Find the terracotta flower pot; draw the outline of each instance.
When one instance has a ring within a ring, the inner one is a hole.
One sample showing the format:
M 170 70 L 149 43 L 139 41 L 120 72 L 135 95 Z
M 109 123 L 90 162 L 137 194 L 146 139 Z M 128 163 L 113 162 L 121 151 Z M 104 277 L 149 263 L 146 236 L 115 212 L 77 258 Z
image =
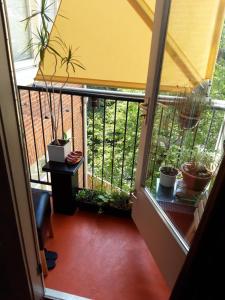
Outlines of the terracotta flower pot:
M 187 115 L 180 113 L 179 116 L 179 123 L 181 127 L 181 128 L 186 129 L 191 129 L 195 128 L 198 124 L 200 119 L 200 116 L 193 116 Z
M 181 166 L 181 170 L 183 178 L 183 179 L 188 189 L 190 189 L 196 191 L 203 191 L 207 185 L 210 181 L 212 177 L 212 175 L 205 177 L 196 176 L 191 174 L 184 170 L 185 163 Z

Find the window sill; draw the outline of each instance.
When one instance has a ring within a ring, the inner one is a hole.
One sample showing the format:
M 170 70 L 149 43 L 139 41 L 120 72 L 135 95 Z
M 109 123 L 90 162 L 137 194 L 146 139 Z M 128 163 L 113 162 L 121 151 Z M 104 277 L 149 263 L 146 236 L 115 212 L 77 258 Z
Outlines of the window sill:
M 28 85 L 33 84 L 34 80 L 35 75 L 36 77 L 37 69 L 39 69 L 35 66 L 29 66 L 29 67 L 18 69 L 16 67 L 16 80 L 18 85 Z

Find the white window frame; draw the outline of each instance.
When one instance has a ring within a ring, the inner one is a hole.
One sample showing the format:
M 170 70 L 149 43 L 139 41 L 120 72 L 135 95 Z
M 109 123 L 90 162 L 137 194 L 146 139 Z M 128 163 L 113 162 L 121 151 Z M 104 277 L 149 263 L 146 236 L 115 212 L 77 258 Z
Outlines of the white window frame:
M 25 85 L 32 84 L 34 80 L 34 76 L 36 75 L 37 69 L 37 62 L 35 62 L 34 58 L 33 49 L 31 49 L 31 57 L 27 59 L 16 61 L 14 59 L 14 64 L 16 73 L 17 83 Z M 27 9 L 27 14 L 30 15 L 34 7 L 31 3 L 31 2 L 36 5 L 33 0 L 25 0 L 26 5 Z M 57 0 L 54 6 L 54 11 L 56 15 L 59 5 L 60 1 L 58 0 Z M 30 24 L 28 28 L 29 32 L 29 36 L 32 37 L 32 28 L 32 24 Z

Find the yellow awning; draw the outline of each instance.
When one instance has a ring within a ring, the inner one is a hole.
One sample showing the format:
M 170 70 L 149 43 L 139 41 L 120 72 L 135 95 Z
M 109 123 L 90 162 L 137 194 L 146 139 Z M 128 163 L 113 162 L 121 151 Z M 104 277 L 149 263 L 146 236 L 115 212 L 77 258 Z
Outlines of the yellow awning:
M 73 50 L 77 48 L 76 55 L 87 70 L 77 68 L 74 74 L 70 73 L 69 82 L 82 84 L 144 89 L 146 84 L 148 63 L 154 15 L 155 0 L 62 0 L 51 34 L 52 40 L 58 33 L 67 45 L 72 45 Z M 204 80 L 212 78 L 219 45 L 220 37 L 224 20 L 225 0 L 173 0 L 171 9 L 160 89 L 167 91 L 177 90 L 186 87 L 192 87 Z M 47 80 L 51 79 L 54 72 L 54 57 L 46 53 L 44 61 L 44 73 Z M 65 68 L 58 67 L 53 80 L 63 82 L 67 76 Z M 35 79 L 43 80 L 39 71 Z M 61 14 L 67 18 L 60 17 Z

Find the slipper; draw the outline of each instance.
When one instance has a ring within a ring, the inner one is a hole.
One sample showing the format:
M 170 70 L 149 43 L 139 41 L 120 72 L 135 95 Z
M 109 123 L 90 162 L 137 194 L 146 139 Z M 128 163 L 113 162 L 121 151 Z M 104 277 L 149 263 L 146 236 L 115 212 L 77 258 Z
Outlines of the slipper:
M 45 250 L 44 248 L 46 260 L 56 260 L 58 258 L 58 254 L 56 252 L 52 251 L 50 251 L 45 248 Z
M 52 270 L 56 265 L 55 261 L 53 260 L 47 260 L 46 259 L 47 265 L 48 270 Z

